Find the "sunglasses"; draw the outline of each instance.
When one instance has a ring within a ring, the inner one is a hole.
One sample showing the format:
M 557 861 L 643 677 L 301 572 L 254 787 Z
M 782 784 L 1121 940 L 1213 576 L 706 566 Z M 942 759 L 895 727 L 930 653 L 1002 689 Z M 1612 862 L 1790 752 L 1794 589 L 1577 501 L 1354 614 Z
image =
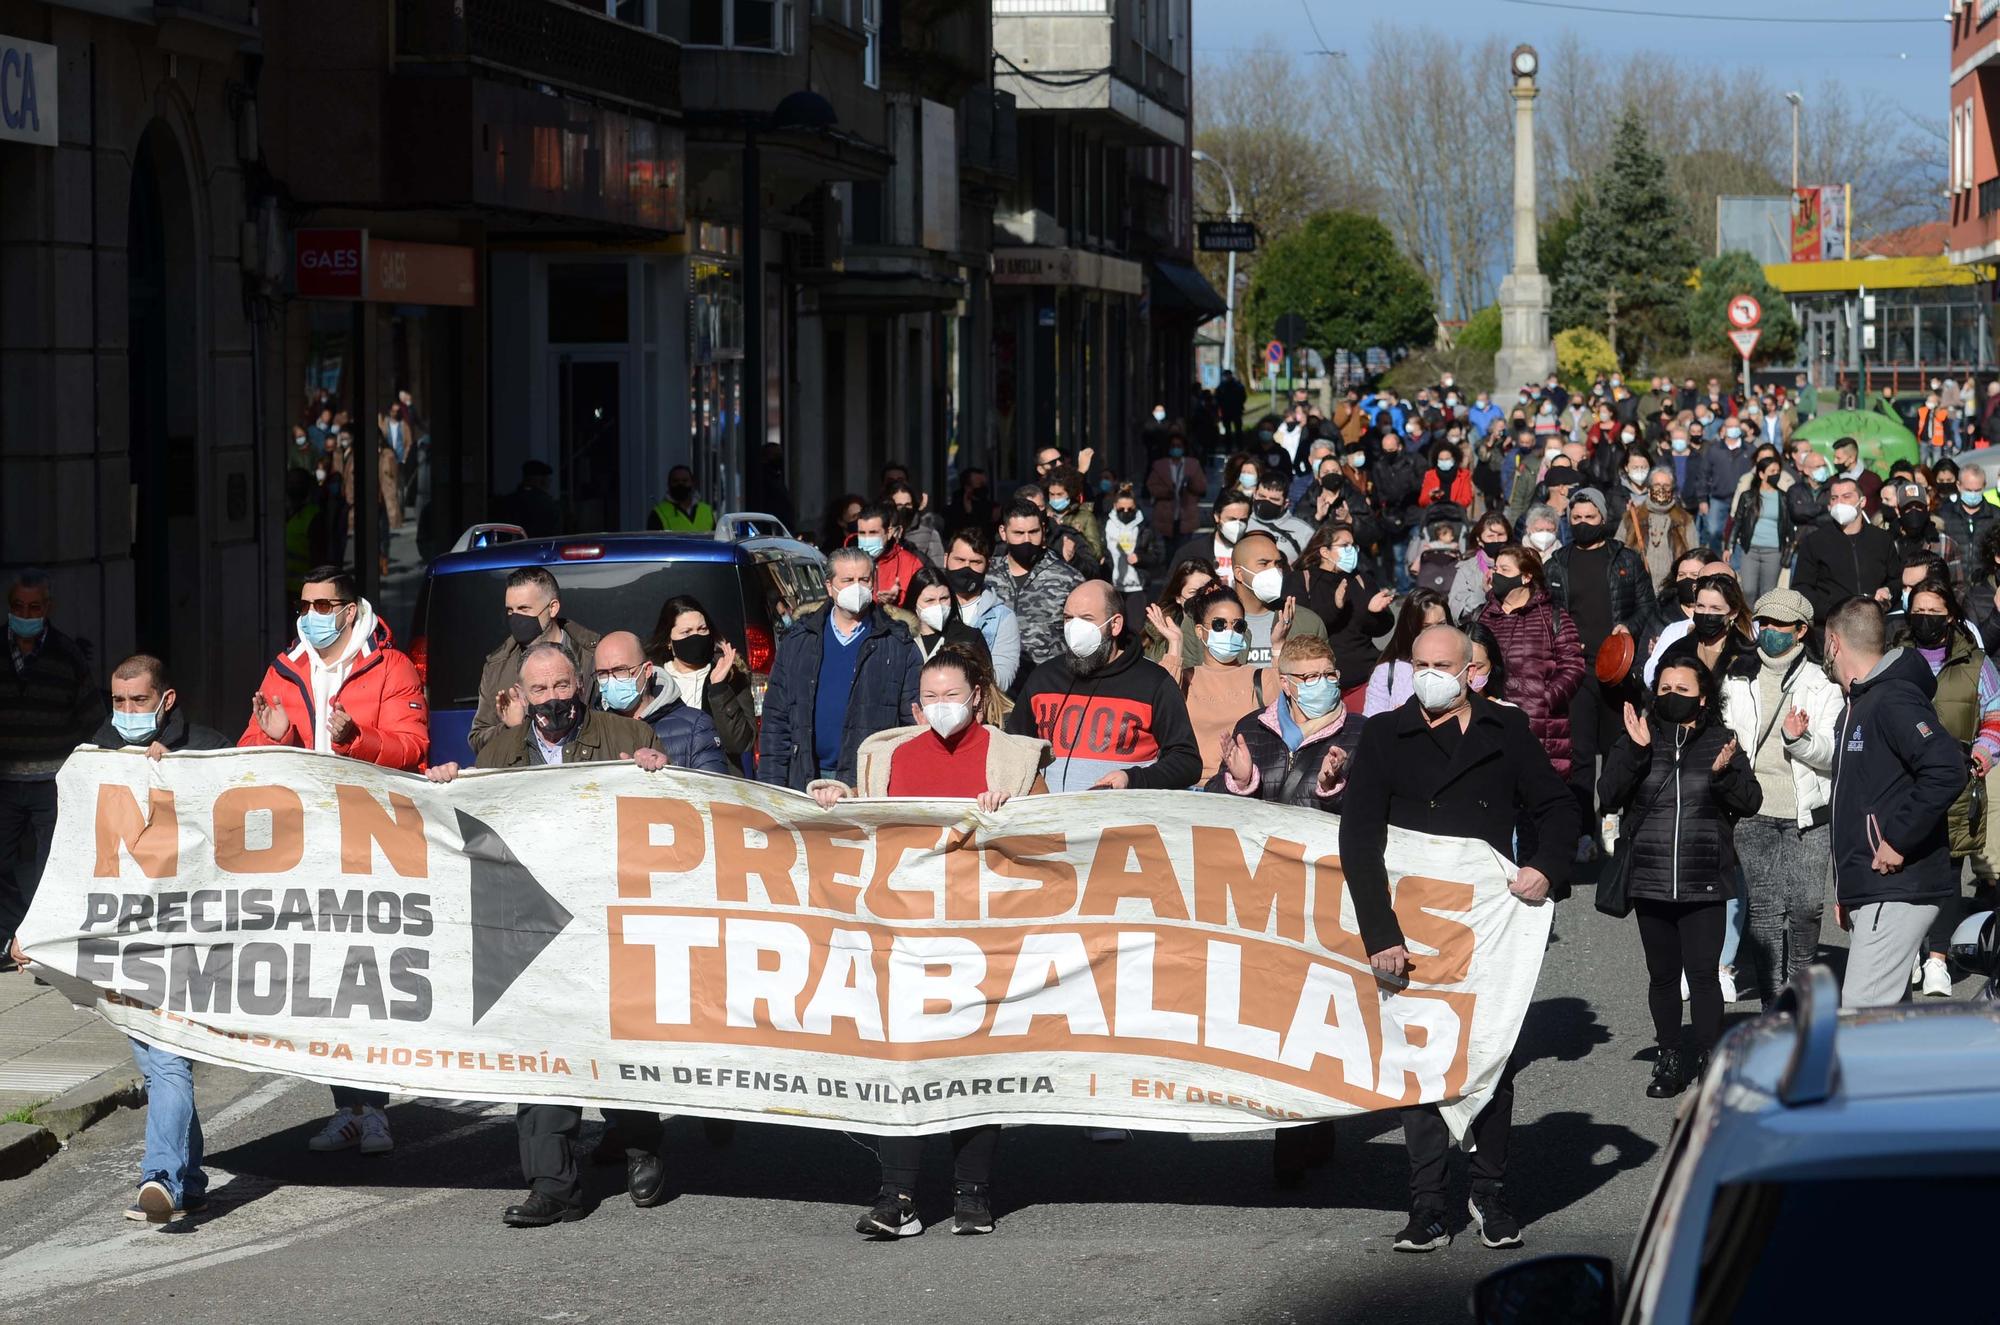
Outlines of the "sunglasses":
M 331 598 L 300 599 L 298 605 L 300 614 L 316 613 L 322 615 L 331 615 L 341 607 L 350 603 L 354 600 Z
M 1212 618 L 1207 624 L 1211 631 L 1224 632 L 1234 632 L 1240 630 L 1243 624 L 1243 618 Z

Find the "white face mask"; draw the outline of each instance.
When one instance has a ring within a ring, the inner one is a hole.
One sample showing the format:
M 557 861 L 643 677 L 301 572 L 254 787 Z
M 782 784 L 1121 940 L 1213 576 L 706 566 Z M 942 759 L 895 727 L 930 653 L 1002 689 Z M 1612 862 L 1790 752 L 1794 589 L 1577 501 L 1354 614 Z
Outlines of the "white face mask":
M 873 599 L 865 583 L 855 582 L 844 586 L 835 594 L 835 602 L 838 607 L 852 615 L 860 615 Z
M 1086 658 L 1096 655 L 1104 644 L 1104 633 L 1102 627 L 1085 619 L 1078 618 L 1067 621 L 1064 626 L 1064 638 L 1066 646 L 1074 657 Z
M 1251 577 L 1250 586 L 1253 593 L 1265 604 L 1275 603 L 1283 596 L 1284 578 L 1282 569 L 1274 566 L 1265 568 Z
M 1415 673 L 1413 682 L 1415 694 L 1423 708 L 1433 712 L 1438 712 L 1449 708 L 1457 702 L 1463 690 L 1463 669 L 1456 673 L 1434 668 L 1426 668 Z
M 1246 522 L 1240 519 L 1224 520 L 1218 528 L 1219 535 L 1224 543 L 1232 545 L 1242 536 L 1246 526 Z
M 1551 551 L 1557 546 L 1558 540 L 1557 536 L 1554 532 L 1546 530 L 1539 530 L 1529 534 L 1526 541 L 1532 547 L 1539 552 L 1545 554 Z
M 1854 521 L 1860 513 L 1859 508 L 1847 503 L 1835 503 L 1830 507 L 1829 512 L 1837 525 L 1844 526 Z
M 966 727 L 971 721 L 971 709 L 967 704 L 955 702 L 938 702 L 922 706 L 922 710 L 926 720 L 935 734 L 942 738 L 948 738 Z
M 924 626 L 932 632 L 941 631 L 944 627 L 949 610 L 945 604 L 935 603 L 918 608 L 918 615 Z

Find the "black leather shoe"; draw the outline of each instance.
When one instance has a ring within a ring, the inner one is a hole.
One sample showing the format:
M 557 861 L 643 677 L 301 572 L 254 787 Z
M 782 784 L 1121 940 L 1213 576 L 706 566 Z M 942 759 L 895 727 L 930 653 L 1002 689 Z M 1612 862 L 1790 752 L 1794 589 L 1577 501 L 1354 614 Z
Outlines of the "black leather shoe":
M 585 1210 L 581 1205 L 562 1202 L 540 1191 L 532 1191 L 525 1200 L 506 1209 L 503 1215 L 504 1223 L 516 1227 L 543 1227 L 562 1222 L 572 1222 L 584 1218 Z
M 658 1206 L 665 1198 L 666 1192 L 664 1167 L 658 1155 L 646 1155 L 627 1160 L 628 1193 L 634 1205 L 643 1208 Z

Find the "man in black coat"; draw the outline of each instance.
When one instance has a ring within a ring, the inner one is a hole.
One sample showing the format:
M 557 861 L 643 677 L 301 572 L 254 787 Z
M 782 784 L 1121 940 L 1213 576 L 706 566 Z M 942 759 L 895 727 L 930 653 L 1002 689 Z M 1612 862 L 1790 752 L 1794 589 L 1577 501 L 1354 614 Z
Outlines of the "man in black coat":
M 178 707 L 178 695 L 167 678 L 162 660 L 142 653 L 125 659 L 112 670 L 110 684 L 112 706 L 110 715 L 90 739 L 90 744 L 107 749 L 138 747 L 155 760 L 169 752 L 234 748 L 235 742 L 214 729 L 190 723 Z
M 1849 597 L 1874 598 L 1885 603 L 1890 599 L 1899 564 L 1894 535 L 1866 520 L 1863 489 L 1855 479 L 1842 475 L 1829 485 L 1829 513 L 1826 522 L 1800 540 L 1791 587 L 1805 595 L 1813 606 L 1815 619 L 1825 621 L 1835 607 Z
M 1465 682 L 1473 651 L 1465 633 L 1441 624 L 1420 632 L 1411 651 L 1417 695 L 1398 708 L 1368 719 L 1357 747 L 1343 805 L 1340 841 L 1342 863 L 1364 946 L 1378 972 L 1393 979 L 1407 973 L 1410 957 L 1392 906 L 1383 858 L 1389 826 L 1438 835 L 1480 838 L 1511 859 L 1518 825 L 1525 856 L 1511 890 L 1526 903 L 1541 903 L 1568 881 L 1571 847 L 1580 832 L 1575 800 L 1554 770 L 1521 711 L 1471 694 Z M 1403 1123 L 1411 1161 L 1412 1217 L 1394 1244 L 1397 1250 L 1421 1252 L 1444 1246 L 1451 1240 L 1444 1213 L 1450 1135 L 1436 1104 L 1404 1108 Z M 1491 1101 L 1473 1122 L 1471 1214 L 1487 1247 L 1521 1246 L 1520 1227 L 1502 1197 L 1512 1113 L 1514 1064 L 1511 1060 Z

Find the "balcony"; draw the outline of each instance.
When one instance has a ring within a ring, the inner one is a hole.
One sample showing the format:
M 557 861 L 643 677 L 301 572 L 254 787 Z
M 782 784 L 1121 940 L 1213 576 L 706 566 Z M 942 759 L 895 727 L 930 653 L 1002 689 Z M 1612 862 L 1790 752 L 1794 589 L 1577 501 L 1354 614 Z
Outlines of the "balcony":
M 1043 0 L 993 0 L 993 42 L 997 86 L 1015 95 L 1021 112 L 1062 112 L 1096 121 L 1112 139 L 1131 145 L 1185 145 L 1188 132 L 1188 79 L 1172 60 L 1144 44 L 1122 24 L 1110 0 L 1066 0 L 1054 10 Z
M 467 66 L 651 111 L 678 114 L 681 107 L 681 51 L 677 42 L 562 0 L 397 0 L 396 55 L 401 63 Z

